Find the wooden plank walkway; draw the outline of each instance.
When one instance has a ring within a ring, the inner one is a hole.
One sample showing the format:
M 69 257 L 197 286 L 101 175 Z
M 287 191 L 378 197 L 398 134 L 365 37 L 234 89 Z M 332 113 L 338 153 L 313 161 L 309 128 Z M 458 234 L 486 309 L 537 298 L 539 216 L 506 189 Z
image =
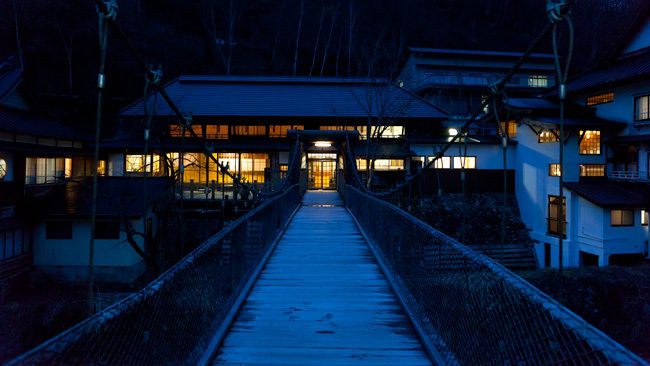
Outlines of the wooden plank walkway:
M 296 214 L 260 276 L 215 357 L 214 364 L 229 365 L 432 365 L 417 336 L 380 270 L 372 254 L 350 215 L 346 211 L 337 192 L 311 191 L 303 197 L 302 206 Z

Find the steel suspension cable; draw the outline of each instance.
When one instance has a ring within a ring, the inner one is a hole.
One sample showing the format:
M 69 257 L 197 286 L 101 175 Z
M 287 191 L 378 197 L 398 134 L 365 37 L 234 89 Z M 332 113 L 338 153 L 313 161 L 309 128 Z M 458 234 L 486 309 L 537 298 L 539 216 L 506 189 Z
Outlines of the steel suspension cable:
M 209 157 L 217 166 L 237 184 L 242 185 L 247 191 L 256 192 L 259 196 L 266 197 L 273 197 L 283 192 L 282 190 L 278 190 L 270 192 L 259 192 L 247 184 L 242 182 L 240 177 L 231 173 L 211 154 L 212 150 L 208 148 L 203 140 L 190 128 L 189 130 L 191 137 L 195 139 L 199 144 L 204 154 Z M 162 76 L 158 73 L 149 68 L 143 58 L 132 43 L 123 30 L 115 20 L 114 16 L 107 18 L 113 21 L 113 26 L 122 40 L 141 66 L 145 71 L 147 77 L 151 78 L 152 80 L 157 79 L 162 81 Z M 187 124 L 191 123 L 191 116 L 184 115 L 178 108 L 163 88 L 159 86 L 155 90 L 161 95 L 172 111 L 178 118 L 185 120 Z M 94 0 L 100 12 L 110 10 L 110 6 L 100 0 Z M 115 4 L 113 0 L 108 4 Z M 288 183 L 282 185 L 288 187 Z
M 574 28 L 571 20 L 568 14 L 563 14 L 556 9 L 560 6 L 549 1 L 547 4 L 547 11 L 552 22 L 552 34 L 554 58 L 559 84 L 560 118 L 559 143 L 559 202 L 556 216 L 559 217 L 558 229 L 559 233 L 559 238 L 558 242 L 559 246 L 559 262 L 560 290 L 559 292 L 561 300 L 563 289 L 563 280 L 564 254 L 563 241 L 565 233 L 565 214 L 564 179 L 564 146 L 565 142 L 564 125 L 564 118 L 566 94 L 566 83 L 574 45 Z M 558 46 L 557 25 L 561 20 L 565 20 L 569 29 L 569 44 L 564 69 L 561 67 Z

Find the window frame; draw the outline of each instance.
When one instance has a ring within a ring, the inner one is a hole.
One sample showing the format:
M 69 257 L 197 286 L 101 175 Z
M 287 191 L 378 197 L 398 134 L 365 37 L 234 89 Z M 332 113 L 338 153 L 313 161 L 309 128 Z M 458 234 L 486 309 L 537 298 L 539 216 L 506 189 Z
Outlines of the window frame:
M 461 158 L 463 158 L 463 156 L 454 156 L 452 162 L 453 160 L 453 169 L 470 169 L 472 170 L 477 169 L 477 156 L 464 156 L 466 165 L 463 167 L 460 166 Z M 472 159 L 473 161 L 473 167 L 468 167 L 472 165 Z M 456 166 L 457 164 L 457 158 L 458 160 L 458 167 Z
M 633 116 L 634 122 L 643 122 L 650 121 L 650 94 L 646 94 L 644 95 L 635 96 L 634 99 L 634 107 Z M 645 116 L 646 114 L 646 118 L 639 118 L 638 105 L 640 99 L 642 99 L 643 98 L 647 99 L 646 100 L 647 109 L 644 114 Z
M 592 106 L 601 104 L 610 103 L 614 101 L 614 93 L 612 92 L 607 92 L 609 93 L 604 93 L 593 95 L 587 96 L 585 99 L 585 106 Z
M 566 196 L 562 197 L 562 202 L 559 204 L 560 196 L 550 195 L 549 194 L 547 204 L 548 208 L 547 227 L 547 235 L 555 236 L 559 237 L 561 234 L 563 238 L 566 238 L 566 227 L 568 223 L 566 220 Z M 562 211 L 561 218 L 556 218 L 552 217 L 551 210 L 552 205 L 556 206 L 560 206 Z M 551 230 L 551 221 L 562 223 L 562 233 Z M 557 201 L 552 202 L 553 198 Z
M 579 155 L 602 155 L 602 135 L 600 130 L 581 130 L 580 135 L 581 137 L 579 143 Z M 597 153 L 589 152 L 591 146 L 597 144 Z M 587 138 L 587 134 L 597 135 L 597 139 L 596 137 L 591 138 Z M 595 143 L 589 142 L 590 141 L 585 142 L 587 139 L 592 140 L 599 140 Z M 587 152 L 583 152 L 583 143 L 585 143 Z
M 606 176 L 606 168 L 605 164 L 579 164 L 579 170 L 580 168 L 579 176 L 582 177 L 602 177 Z M 597 167 L 602 167 L 602 175 L 584 174 L 583 173 L 583 172 L 588 173 L 589 168 L 594 168 Z
M 635 226 L 634 214 L 635 210 L 633 209 L 611 209 L 610 212 L 610 226 L 613 227 L 631 227 Z M 613 215 L 614 211 L 620 211 L 621 213 L 621 219 L 620 223 L 614 223 L 614 217 Z M 631 218 L 631 223 L 624 223 L 623 215 L 624 211 L 629 213 L 629 218 Z
M 451 160 L 452 162 L 451 156 L 443 156 L 439 158 L 438 158 L 436 162 L 433 165 L 434 168 L 439 169 L 451 169 Z M 427 163 L 431 162 L 435 157 L 436 156 L 428 156 L 427 159 Z
M 538 143 L 550 143 L 559 142 L 558 131 L 556 130 L 550 131 L 552 130 L 543 130 L 545 131 L 540 131 L 537 135 L 538 139 Z M 542 137 L 543 134 L 547 134 L 548 138 L 544 137 Z
M 554 163 L 556 164 L 548 164 L 549 168 L 549 172 L 548 175 L 552 177 L 557 177 L 561 176 L 560 165 L 559 163 Z M 558 174 L 553 174 L 555 172 Z

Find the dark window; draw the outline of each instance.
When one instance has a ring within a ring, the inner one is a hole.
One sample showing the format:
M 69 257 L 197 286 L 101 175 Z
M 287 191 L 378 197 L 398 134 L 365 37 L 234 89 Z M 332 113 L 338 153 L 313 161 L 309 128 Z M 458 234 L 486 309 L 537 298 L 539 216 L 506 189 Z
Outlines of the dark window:
M 634 210 L 629 209 L 621 210 L 615 209 L 611 209 L 611 226 L 634 226 Z
M 547 268 L 551 267 L 551 245 L 548 243 L 544 243 L 544 267 Z
M 598 266 L 599 264 L 599 256 L 581 251 L 579 253 L 579 258 L 580 266 Z
M 46 239 L 72 239 L 72 221 L 48 221 L 46 224 Z
M 120 235 L 120 221 L 97 221 L 95 227 L 94 239 L 119 239 Z

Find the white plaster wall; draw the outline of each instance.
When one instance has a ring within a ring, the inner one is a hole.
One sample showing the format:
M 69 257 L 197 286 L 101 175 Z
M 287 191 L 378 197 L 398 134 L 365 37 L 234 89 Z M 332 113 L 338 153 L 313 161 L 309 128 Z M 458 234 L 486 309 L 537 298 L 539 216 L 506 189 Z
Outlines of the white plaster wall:
M 0 151 L 0 159 L 4 159 L 6 161 L 7 167 L 7 171 L 5 176 L 3 180 L 6 181 L 13 181 L 14 172 L 14 157 L 13 152 L 7 151 Z
M 636 209 L 634 213 L 634 226 L 622 227 L 611 226 L 611 208 L 604 210 L 604 217 L 603 221 L 605 242 L 604 249 L 605 255 L 618 254 L 630 254 L 637 253 L 642 254 L 644 250 L 644 243 L 647 238 L 645 229 L 641 225 L 641 209 Z
M 72 239 L 46 239 L 46 227 L 45 220 L 37 222 L 34 227 L 33 243 L 34 261 L 34 266 L 88 266 L 89 258 L 90 226 L 90 220 L 73 220 Z M 98 266 L 133 266 L 143 260 L 131 247 L 126 241 L 126 234 L 121 231 L 119 240 L 94 239 L 94 264 Z M 142 231 L 143 221 L 139 220 L 131 220 L 137 231 Z M 135 240 L 142 249 L 143 246 L 143 238 L 136 235 Z
M 108 154 L 108 176 L 124 176 L 125 172 L 125 154 Z

